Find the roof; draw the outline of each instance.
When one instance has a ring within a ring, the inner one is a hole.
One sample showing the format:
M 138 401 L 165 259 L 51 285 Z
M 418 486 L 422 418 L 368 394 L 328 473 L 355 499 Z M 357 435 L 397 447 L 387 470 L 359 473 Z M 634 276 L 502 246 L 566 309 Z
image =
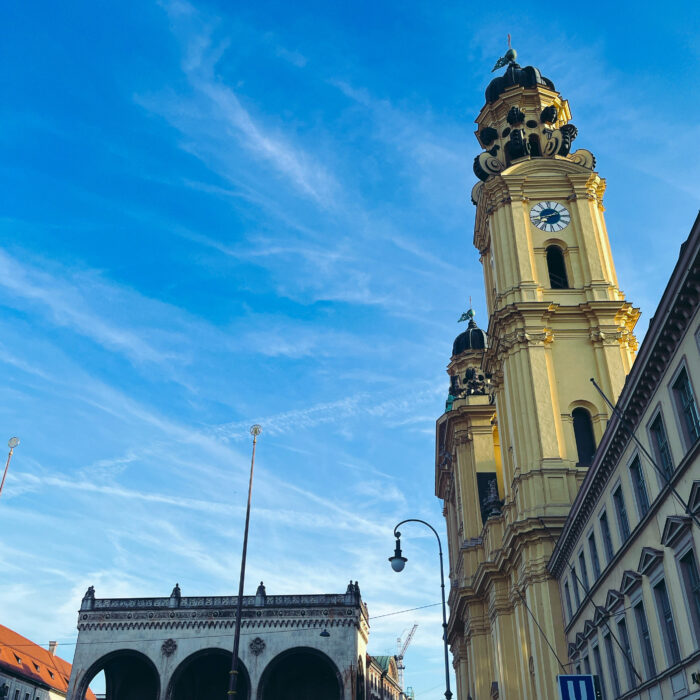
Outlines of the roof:
M 515 62 L 511 62 L 508 67 L 504 75 L 494 78 L 487 87 L 485 95 L 487 103 L 492 103 L 496 101 L 504 91 L 517 85 L 526 88 L 531 88 L 539 86 L 552 90 L 555 90 L 554 84 L 549 79 L 542 76 L 539 70 L 532 66 L 527 66 L 523 68 Z
M 485 332 L 477 326 L 473 318 L 474 313 L 471 309 L 467 314 L 471 313 L 467 329 L 459 335 L 458 335 L 453 344 L 452 357 L 469 350 L 484 350 L 487 345 L 487 336 Z
M 373 664 L 382 672 L 383 677 L 384 677 L 394 684 L 398 684 L 398 673 L 396 657 L 390 655 L 374 656 L 367 654 L 368 667 Z
M 385 656 L 374 656 L 372 657 L 376 662 L 382 671 L 388 671 L 390 663 L 391 656 Z
M 71 670 L 71 664 L 21 635 L 0 624 L 0 671 L 5 671 L 41 686 L 53 689 L 65 695 L 67 691 Z M 85 700 L 96 700 L 93 692 L 88 690 Z

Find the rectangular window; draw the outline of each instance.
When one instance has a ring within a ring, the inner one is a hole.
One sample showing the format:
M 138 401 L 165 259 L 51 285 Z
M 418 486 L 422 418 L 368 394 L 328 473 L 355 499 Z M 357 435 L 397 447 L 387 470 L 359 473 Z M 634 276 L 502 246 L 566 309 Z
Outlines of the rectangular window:
M 601 700 L 606 700 L 606 694 L 601 657 L 599 648 L 598 644 L 592 647 L 593 651 L 594 663 L 595 667 L 595 671 L 599 679 L 600 688 L 601 694 Z
M 573 613 L 570 592 L 569 585 L 568 581 L 565 581 L 564 585 L 565 597 L 569 618 L 570 621 L 573 617 Z
M 580 608 L 580 596 L 579 591 L 578 578 L 575 566 L 570 566 L 572 578 L 572 584 L 574 592 L 574 596 L 576 604 L 576 609 Z
M 589 588 L 589 584 L 587 572 L 587 568 L 585 558 L 583 551 L 581 551 L 578 557 L 581 574 L 581 580 L 584 591 L 584 595 L 588 592 Z
M 19 700 L 20 690 L 16 688 L 14 696 L 14 700 Z
M 694 552 L 691 548 L 680 560 L 680 565 L 684 587 L 691 613 L 692 624 L 694 629 L 696 642 L 700 642 L 700 576 Z
M 650 634 L 644 607 L 641 601 L 634 607 L 634 612 L 637 625 L 637 629 L 640 639 L 647 680 L 656 676 L 656 671 Z
M 608 665 L 609 674 L 611 679 L 613 690 L 613 694 L 615 698 L 619 697 L 622 693 L 617 668 L 614 650 L 612 642 L 611 635 L 609 634 L 604 636 L 604 641 Z
M 591 532 L 588 538 L 588 542 L 590 555 L 594 574 L 596 581 L 600 576 L 601 570 L 594 533 Z
M 659 412 L 651 424 L 649 429 L 652 437 L 652 445 L 658 465 L 664 472 L 667 478 L 671 477 L 674 467 L 673 462 L 662 417 Z
M 674 624 L 671 606 L 665 581 L 662 578 L 653 588 L 662 629 L 666 650 L 666 654 L 669 661 L 669 665 L 674 665 L 680 661 L 680 652 Z
M 627 673 L 628 685 L 628 691 L 636 687 L 636 676 L 633 665 L 633 658 L 628 629 L 627 630 L 626 620 L 624 617 L 618 622 L 619 640 L 624 650 L 625 660 L 625 665 Z
M 630 528 L 621 486 L 618 487 L 613 494 L 613 501 L 615 506 L 621 542 L 623 543 L 630 537 Z
M 639 457 L 637 455 L 630 466 L 630 472 L 638 508 L 640 520 L 645 516 L 649 509 L 649 501 L 644 476 Z
M 581 675 L 581 666 L 582 665 L 578 664 L 576 666 L 576 673 L 577 675 Z
M 583 658 L 584 669 L 586 674 L 591 674 L 591 668 L 589 658 L 588 654 L 587 656 L 586 654 Z
M 690 448 L 700 436 L 700 421 L 693 391 L 685 368 L 683 368 L 680 372 L 672 387 L 678 413 L 681 421 L 684 437 L 686 444 L 686 448 Z
M 602 539 L 607 560 L 607 564 L 612 560 L 614 553 L 610 529 L 606 512 L 604 511 L 601 515 L 599 520 L 600 524 Z

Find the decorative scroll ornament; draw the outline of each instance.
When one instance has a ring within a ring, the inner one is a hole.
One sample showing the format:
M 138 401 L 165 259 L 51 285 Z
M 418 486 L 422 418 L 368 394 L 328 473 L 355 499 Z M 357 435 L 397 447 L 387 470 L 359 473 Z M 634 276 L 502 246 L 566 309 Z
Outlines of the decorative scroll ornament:
M 595 166 L 595 159 L 590 151 L 581 149 L 570 155 L 572 144 L 578 133 L 577 127 L 570 123 L 560 124 L 560 109 L 554 105 L 549 105 L 529 116 L 520 106 L 515 105 L 510 107 L 506 115 L 507 127 L 500 133 L 494 126 L 485 126 L 478 131 L 477 137 L 485 151 L 474 158 L 473 170 L 476 176 L 482 181 L 500 173 L 511 165 L 514 161 L 524 158 L 545 158 L 564 157 L 576 164 L 592 170 Z M 558 122 L 560 128 L 554 128 Z
M 177 649 L 177 643 L 174 639 L 170 638 L 163 642 L 161 648 L 162 652 L 166 657 L 170 657 Z
M 575 163 L 591 170 L 595 168 L 596 162 L 595 156 L 589 151 L 585 149 L 579 149 L 572 154 L 567 155 L 567 159 Z
M 505 169 L 505 165 L 493 152 L 486 152 L 477 156 L 474 161 L 474 172 L 478 178 L 485 181 L 489 176 L 497 174 Z M 497 145 L 495 149 L 499 148 Z
M 251 652 L 254 656 L 259 656 L 265 649 L 266 645 L 263 639 L 259 637 L 257 637 L 249 643 L 249 648 Z

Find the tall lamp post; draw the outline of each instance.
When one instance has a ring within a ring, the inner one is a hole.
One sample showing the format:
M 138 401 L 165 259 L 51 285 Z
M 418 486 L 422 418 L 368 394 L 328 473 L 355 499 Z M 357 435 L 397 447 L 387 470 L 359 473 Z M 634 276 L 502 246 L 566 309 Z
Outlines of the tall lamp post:
M 246 513 L 244 533 L 240 576 L 235 625 L 233 650 L 232 665 L 230 673 L 228 695 L 231 699 L 237 692 L 239 648 L 241 625 L 243 594 L 245 573 L 247 548 L 250 514 L 255 455 L 257 437 L 262 431 L 262 427 L 256 423 L 250 429 L 250 433 L 253 437 L 253 442 Z
M 0 483 L 0 495 L 2 492 L 2 490 L 9 467 L 11 459 L 13 454 L 14 448 L 18 446 L 20 442 L 19 438 L 15 437 L 11 437 L 8 442 L 9 451 L 3 475 L 2 480 Z
M 415 522 L 420 523 L 428 527 L 435 535 L 438 543 L 440 567 L 442 603 L 443 631 L 445 674 L 446 689 L 444 693 L 446 700 L 451 700 L 453 694 L 450 689 L 449 663 L 445 593 L 443 566 L 443 555 L 440 537 L 435 529 L 428 522 L 418 519 L 407 519 L 397 524 L 394 529 L 394 535 L 396 538 L 396 543 L 394 555 L 388 559 L 394 571 L 400 572 L 404 569 L 407 558 L 402 556 L 400 538 L 401 534 L 397 529 L 402 525 L 409 522 Z

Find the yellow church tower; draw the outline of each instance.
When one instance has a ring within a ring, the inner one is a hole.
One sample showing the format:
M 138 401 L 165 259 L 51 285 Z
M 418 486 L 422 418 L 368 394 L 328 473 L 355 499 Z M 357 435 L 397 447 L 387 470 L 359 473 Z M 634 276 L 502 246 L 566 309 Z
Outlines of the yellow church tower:
M 604 219 L 605 182 L 595 171 L 595 159 L 589 150 L 570 150 L 577 133 L 566 101 L 536 67 L 518 65 L 512 48 L 499 64 L 508 68 L 487 86 L 486 103 L 477 118 L 476 136 L 483 151 L 474 160 L 474 171 L 479 180 L 471 193 L 476 209 L 474 240 L 483 267 L 488 315 L 487 332 L 478 328 L 472 309 L 463 316 L 469 326 L 455 341 L 448 371 L 451 386 L 445 413 L 436 422 L 436 494 L 443 500 L 448 533 L 451 583 L 448 639 L 453 653 L 459 700 L 498 698 L 544 700 L 557 698 L 556 679 L 567 659 L 562 606 L 556 582 L 545 568 L 610 414 L 589 380 L 593 376 L 608 396 L 618 398 L 637 348 L 633 330 L 639 314 L 619 289 Z

